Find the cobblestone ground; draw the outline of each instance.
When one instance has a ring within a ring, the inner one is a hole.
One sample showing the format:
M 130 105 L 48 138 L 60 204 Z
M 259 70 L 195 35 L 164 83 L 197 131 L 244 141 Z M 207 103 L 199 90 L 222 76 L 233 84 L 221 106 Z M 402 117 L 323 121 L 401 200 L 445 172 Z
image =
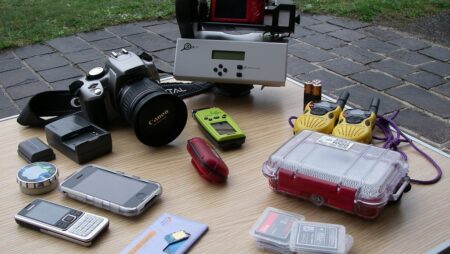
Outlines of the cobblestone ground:
M 323 89 L 326 94 L 335 97 L 344 91 L 349 91 L 351 95 L 349 101 L 352 106 L 366 108 L 374 95 L 381 99 L 380 113 L 384 114 L 397 110 L 401 110 L 396 122 L 409 133 L 438 147 L 446 152 L 450 152 L 450 49 L 430 42 L 418 39 L 410 35 L 367 23 L 328 16 L 317 16 L 303 15 L 301 24 L 291 38 L 289 47 L 288 70 L 289 76 L 300 81 L 315 79 L 321 79 L 324 85 Z M 55 89 L 66 89 L 71 82 L 85 74 L 92 67 L 103 66 L 107 55 L 112 51 L 122 48 L 133 51 L 146 50 L 154 56 L 157 67 L 163 70 L 172 71 L 176 39 L 179 37 L 178 26 L 174 20 L 156 20 L 109 27 L 105 29 L 52 40 L 42 44 L 37 44 L 0 52 L 0 118 L 18 114 L 32 95 L 43 91 Z

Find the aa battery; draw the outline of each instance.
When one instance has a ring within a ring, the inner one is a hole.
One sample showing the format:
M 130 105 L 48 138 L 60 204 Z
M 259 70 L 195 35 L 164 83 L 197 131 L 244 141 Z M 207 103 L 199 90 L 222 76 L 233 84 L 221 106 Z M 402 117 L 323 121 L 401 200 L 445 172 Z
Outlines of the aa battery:
M 320 80 L 313 80 L 312 83 L 312 90 L 311 101 L 316 102 L 320 102 L 321 100 L 322 88 L 322 84 Z
M 304 95 L 303 106 L 303 110 L 304 110 L 306 106 L 312 99 L 312 95 L 313 85 L 312 81 L 306 81 L 304 84 Z

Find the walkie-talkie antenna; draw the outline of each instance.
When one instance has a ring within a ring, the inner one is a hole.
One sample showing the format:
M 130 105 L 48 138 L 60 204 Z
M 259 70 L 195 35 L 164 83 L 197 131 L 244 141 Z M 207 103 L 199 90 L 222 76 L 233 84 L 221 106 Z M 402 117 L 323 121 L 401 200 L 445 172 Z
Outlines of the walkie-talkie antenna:
M 349 97 L 349 93 L 346 91 L 342 93 L 339 97 L 336 103 L 337 105 L 341 107 L 341 109 L 345 109 L 344 108 Z
M 374 113 L 376 115 L 378 111 L 380 102 L 380 99 L 376 97 L 374 97 L 371 102 L 369 109 L 369 111 Z

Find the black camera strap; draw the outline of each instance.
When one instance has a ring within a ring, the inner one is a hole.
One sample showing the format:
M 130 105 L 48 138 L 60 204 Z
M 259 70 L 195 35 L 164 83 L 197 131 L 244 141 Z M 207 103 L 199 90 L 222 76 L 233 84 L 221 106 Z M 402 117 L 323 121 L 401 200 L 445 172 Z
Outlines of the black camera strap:
M 64 90 L 62 91 L 48 91 L 36 94 L 29 101 L 18 117 L 17 122 L 23 126 L 42 127 L 49 123 L 68 115 L 80 111 L 78 97 L 68 90 Z M 202 82 L 183 83 L 181 82 L 168 82 L 159 84 L 169 93 L 175 95 L 182 99 L 200 94 L 205 92 L 211 88 L 213 84 Z

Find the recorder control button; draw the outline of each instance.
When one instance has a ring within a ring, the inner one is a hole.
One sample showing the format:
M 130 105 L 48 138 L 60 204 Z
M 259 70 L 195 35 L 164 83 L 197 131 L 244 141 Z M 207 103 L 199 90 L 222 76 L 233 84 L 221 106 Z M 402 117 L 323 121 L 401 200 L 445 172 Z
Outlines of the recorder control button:
M 216 72 L 219 70 L 216 68 L 214 68 L 213 71 Z
M 223 71 L 225 74 L 227 72 L 227 68 L 224 68 Z
M 240 70 L 244 69 L 243 68 L 243 66 L 241 65 L 237 65 L 237 69 Z
M 242 78 L 242 73 L 238 72 L 237 74 L 236 72 L 236 76 L 240 78 L 241 76 Z
M 219 68 L 223 68 L 223 65 L 221 64 L 219 64 Z

